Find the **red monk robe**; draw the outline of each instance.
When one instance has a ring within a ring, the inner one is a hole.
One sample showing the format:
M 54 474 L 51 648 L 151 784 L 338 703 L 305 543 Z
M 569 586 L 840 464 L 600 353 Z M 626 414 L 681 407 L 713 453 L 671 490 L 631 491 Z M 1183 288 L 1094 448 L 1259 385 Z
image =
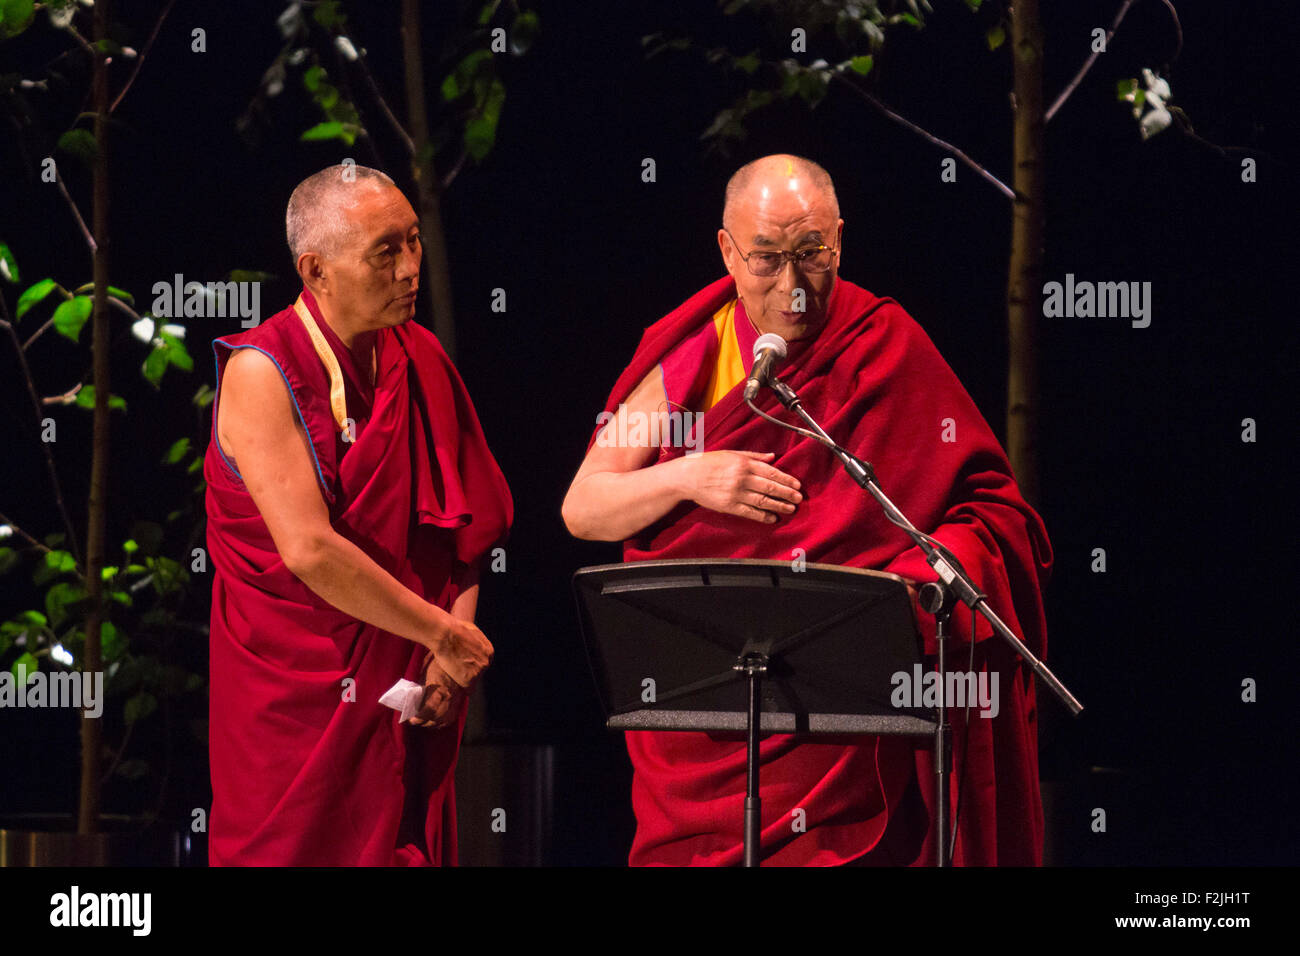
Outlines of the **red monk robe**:
M 216 411 L 226 361 L 235 349 L 256 348 L 277 363 L 310 440 L 314 465 L 332 525 L 402 584 L 443 609 L 451 609 L 467 570 L 505 536 L 513 516 L 509 489 L 487 446 L 464 384 L 435 337 L 413 321 L 377 332 L 375 385 L 321 317 L 311 293 L 301 297 L 342 370 L 347 417 L 353 420 L 355 441 L 346 441 L 331 411 L 329 375 L 300 316 L 289 308 L 251 330 L 214 341 L 218 379 L 213 434 L 206 456 L 208 543 L 215 570 L 211 623 L 210 754 L 213 800 L 209 823 L 209 857 L 213 865 L 454 865 L 456 855 L 453 774 L 463 721 L 441 730 L 399 724 L 399 714 L 377 701 L 401 677 L 421 683 L 425 648 L 347 616 L 319 598 L 286 568 L 250 495 L 215 436 Z
M 777 371 L 834 439 L 874 465 L 882 487 L 909 518 L 952 550 L 1006 624 L 1041 658 L 1046 648 L 1042 596 L 1053 557 L 1042 521 L 1020 496 L 1004 453 L 965 390 L 918 324 L 893 300 L 876 296 L 840 278 L 834 284 L 825 325 L 814 338 L 794 343 Z M 775 735 L 761 741 L 762 847 L 768 865 L 929 864 L 936 858 L 929 826 L 935 799 L 931 744 L 898 737 L 805 738 Z M 805 498 L 794 514 L 769 527 L 686 502 L 624 544 L 625 561 L 715 557 L 792 560 L 802 548 L 807 561 L 879 569 L 924 582 L 936 577 L 904 532 L 887 521 L 875 500 L 855 485 L 825 447 L 759 419 L 744 405 L 739 385 L 726 392 L 703 414 L 703 451 L 730 449 L 777 453 L 772 466 L 799 479 Z M 961 805 L 954 860 L 957 865 L 1036 865 L 1041 863 L 1043 824 L 1038 782 L 1034 688 L 1029 671 L 979 616 L 974 669 L 999 671 L 999 714 L 990 720 L 972 709 L 968 736 L 963 711 L 953 710 L 952 810 Z M 746 755 L 744 739 L 698 733 L 633 732 L 626 739 L 634 769 L 633 800 L 638 826 L 630 856 L 631 864 L 740 864 Z M 704 397 L 717 354 L 711 320 L 736 294 L 733 281 L 727 277 L 707 287 L 647 330 L 606 405 L 611 413 L 661 361 L 670 402 L 683 381 L 683 353 L 695 352 L 702 369 L 685 392 Z M 959 604 L 950 625 L 950 668 L 968 667 L 972 612 Z M 754 332 L 738 303 L 734 322 L 748 369 Z M 917 609 L 927 654 L 935 654 L 933 618 Z M 770 414 L 790 417 L 766 388 L 755 403 Z M 683 454 L 686 448 L 664 447 L 658 462 Z M 807 832 L 795 832 L 796 809 L 802 810 Z

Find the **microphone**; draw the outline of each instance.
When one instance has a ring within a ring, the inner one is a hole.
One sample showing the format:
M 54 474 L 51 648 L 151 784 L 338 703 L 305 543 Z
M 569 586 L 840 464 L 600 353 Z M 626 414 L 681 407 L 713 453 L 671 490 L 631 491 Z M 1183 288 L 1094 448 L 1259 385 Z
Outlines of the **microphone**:
M 748 402 L 754 399 L 760 387 L 768 381 L 773 363 L 787 356 L 787 346 L 785 340 L 775 333 L 767 333 L 760 336 L 755 342 L 753 349 L 754 360 L 750 375 L 746 382 L 744 390 L 744 400 Z

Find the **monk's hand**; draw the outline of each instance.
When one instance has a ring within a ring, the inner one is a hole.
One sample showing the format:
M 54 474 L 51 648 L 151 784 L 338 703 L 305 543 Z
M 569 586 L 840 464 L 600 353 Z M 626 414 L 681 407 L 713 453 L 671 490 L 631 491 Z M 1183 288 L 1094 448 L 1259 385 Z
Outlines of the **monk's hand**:
M 413 725 L 438 729 L 455 724 L 466 690 L 452 681 L 430 653 L 426 658 L 424 676 L 424 690 L 420 709 L 409 721 Z
M 691 500 L 702 506 L 721 513 L 738 515 L 761 523 L 775 523 L 780 517 L 792 514 L 803 499 L 798 479 L 773 467 L 774 454 L 745 451 L 721 450 L 683 458 L 692 470 L 690 477 Z
M 481 630 L 475 624 L 448 615 L 446 628 L 432 651 L 438 665 L 453 682 L 463 689 L 469 689 L 491 662 L 494 652 L 493 647 Z

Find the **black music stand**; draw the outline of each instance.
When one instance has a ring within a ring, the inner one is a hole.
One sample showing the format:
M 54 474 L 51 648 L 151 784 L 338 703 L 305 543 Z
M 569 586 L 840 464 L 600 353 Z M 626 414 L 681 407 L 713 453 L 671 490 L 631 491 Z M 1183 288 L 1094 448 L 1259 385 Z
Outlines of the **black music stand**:
M 722 559 L 685 559 L 580 568 L 573 580 L 582 630 L 608 728 L 616 730 L 701 731 L 747 731 L 747 791 L 744 826 L 745 866 L 759 865 L 761 815 L 758 781 L 758 740 L 761 732 L 808 735 L 851 734 L 934 736 L 939 725 L 930 709 L 892 706 L 892 675 L 923 661 L 921 641 L 905 579 L 885 572 L 779 561 Z

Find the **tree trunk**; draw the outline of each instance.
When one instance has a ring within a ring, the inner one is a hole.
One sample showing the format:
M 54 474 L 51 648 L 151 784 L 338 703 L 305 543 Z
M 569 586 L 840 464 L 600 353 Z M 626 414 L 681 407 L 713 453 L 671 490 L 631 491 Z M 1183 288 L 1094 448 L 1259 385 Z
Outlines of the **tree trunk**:
M 415 150 L 412 160 L 412 173 L 417 189 L 423 248 L 428 271 L 428 288 L 432 305 L 433 330 L 448 355 L 454 360 L 456 347 L 453 303 L 446 243 L 440 207 L 441 184 L 437 176 L 429 143 L 422 51 L 419 0 L 402 0 L 402 32 L 405 84 L 408 109 L 408 124 Z
M 96 148 L 93 172 L 93 230 L 96 247 L 93 260 L 94 285 L 92 322 L 93 378 L 95 394 L 88 515 L 86 568 L 88 605 L 82 670 L 91 674 L 102 670 L 101 635 L 105 611 L 102 576 L 105 554 L 109 453 L 109 412 L 110 382 L 108 306 L 107 299 L 109 227 L 108 223 L 109 199 L 107 122 L 109 106 L 106 57 L 97 46 L 109 37 L 109 0 L 99 0 L 94 7 L 94 37 L 97 45 L 93 67 L 94 133 Z M 98 831 L 100 808 L 101 732 L 100 719 L 88 717 L 83 710 L 81 721 L 81 770 L 78 833 L 85 835 Z
M 1007 296 L 1009 349 L 1006 433 L 1008 455 L 1021 492 L 1032 506 L 1038 507 L 1038 486 L 1036 433 L 1038 406 L 1038 382 L 1035 334 L 1039 316 L 1044 227 L 1045 169 L 1043 146 L 1044 108 L 1042 87 L 1043 39 L 1037 0 L 1014 0 L 1009 10 L 1014 77 L 1014 205 Z

